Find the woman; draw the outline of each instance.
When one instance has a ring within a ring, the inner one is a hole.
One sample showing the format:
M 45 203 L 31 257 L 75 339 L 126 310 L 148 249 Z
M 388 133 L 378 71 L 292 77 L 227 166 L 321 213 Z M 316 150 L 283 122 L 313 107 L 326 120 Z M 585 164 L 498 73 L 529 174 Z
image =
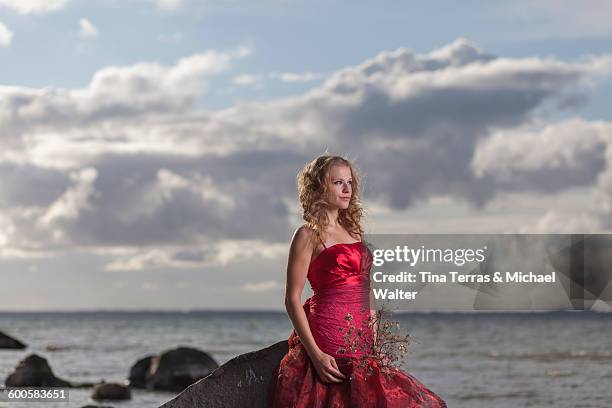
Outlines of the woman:
M 276 375 L 272 382 L 271 403 L 272 408 L 311 407 L 357 407 L 361 408 L 376 407 L 447 407 L 443 400 L 410 375 L 396 368 L 385 370 L 364 351 L 375 339 L 375 332 L 366 324 L 375 311 L 371 308 L 370 281 L 371 253 L 361 241 L 363 233 L 361 222 L 363 212 L 359 200 L 359 180 L 356 170 L 349 161 L 339 156 L 323 155 L 306 165 L 298 175 L 298 193 L 305 223 L 294 233 L 289 252 L 285 304 L 294 328 L 289 338 L 289 351 L 282 359 Z M 367 347 L 353 347 L 352 338 L 347 336 L 347 325 L 357 328 L 366 328 L 357 339 Z M 302 305 L 301 294 L 307 277 L 315 294 Z

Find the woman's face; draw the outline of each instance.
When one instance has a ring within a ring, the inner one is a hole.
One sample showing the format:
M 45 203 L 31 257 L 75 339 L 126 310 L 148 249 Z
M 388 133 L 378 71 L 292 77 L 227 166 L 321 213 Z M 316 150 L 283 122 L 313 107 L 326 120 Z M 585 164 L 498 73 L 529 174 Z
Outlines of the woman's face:
M 329 195 L 328 199 L 329 205 L 344 209 L 348 208 L 352 194 L 352 176 L 350 167 L 343 165 L 333 165 L 330 169 L 330 181 L 331 185 L 328 186 Z

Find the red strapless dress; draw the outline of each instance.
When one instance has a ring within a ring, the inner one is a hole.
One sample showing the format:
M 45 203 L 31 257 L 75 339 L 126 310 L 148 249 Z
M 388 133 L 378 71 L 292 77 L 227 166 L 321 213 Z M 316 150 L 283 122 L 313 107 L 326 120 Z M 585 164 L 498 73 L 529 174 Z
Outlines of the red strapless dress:
M 413 408 L 419 407 L 446 408 L 446 403 L 414 377 L 398 368 L 381 369 L 375 359 L 365 356 L 363 351 L 351 351 L 340 328 L 347 328 L 347 314 L 351 316 L 351 323 L 358 327 L 367 327 L 367 320 L 370 314 L 370 271 L 372 263 L 372 255 L 366 244 L 356 243 L 341 243 L 325 248 L 310 265 L 307 277 L 314 293 L 303 305 L 313 337 L 321 350 L 334 357 L 340 370 L 346 377 L 341 383 L 326 383 L 321 381 L 294 329 L 288 339 L 289 351 L 281 361 L 271 386 L 270 407 L 277 408 Z M 372 341 L 372 329 L 364 332 L 363 340 Z

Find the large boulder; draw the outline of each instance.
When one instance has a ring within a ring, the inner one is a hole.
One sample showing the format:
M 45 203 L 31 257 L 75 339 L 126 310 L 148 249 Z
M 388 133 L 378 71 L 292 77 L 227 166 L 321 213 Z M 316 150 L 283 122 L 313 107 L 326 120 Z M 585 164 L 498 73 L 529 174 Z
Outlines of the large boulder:
M 59 378 L 54 375 L 46 359 L 36 354 L 32 354 L 20 361 L 12 373 L 5 379 L 5 386 L 10 387 L 70 387 L 73 385 L 70 382 Z
M 208 376 L 190 386 L 173 399 L 158 408 L 191 408 L 195 407 L 202 408 L 269 408 L 268 401 L 271 381 L 276 373 L 281 360 L 288 351 L 288 344 L 286 340 L 263 349 L 241 355 L 234 358 L 215 370 Z
M 18 340 L 11 337 L 2 332 L 0 332 L 0 349 L 22 349 L 26 348 L 26 345 Z
M 148 356 L 139 360 L 131 367 L 129 377 L 129 382 L 131 387 L 138 388 L 147 388 L 147 377 L 153 356 Z
M 218 367 L 218 363 L 206 352 L 192 348 L 186 347 L 179 347 L 154 356 L 148 356 L 138 361 L 130 368 L 129 381 L 131 387 L 138 388 L 173 391 L 181 391 L 198 380 L 205 377 Z

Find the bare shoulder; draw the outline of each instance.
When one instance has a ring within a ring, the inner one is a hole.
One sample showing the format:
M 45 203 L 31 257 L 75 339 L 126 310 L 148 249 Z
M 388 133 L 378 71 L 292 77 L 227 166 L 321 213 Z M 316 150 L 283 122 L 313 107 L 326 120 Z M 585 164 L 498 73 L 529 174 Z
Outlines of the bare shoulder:
M 298 259 L 304 262 L 309 261 L 312 255 L 313 249 L 313 242 L 312 238 L 314 235 L 314 231 L 308 227 L 303 225 L 295 230 L 290 246 L 289 255 L 290 259 L 296 260 Z
M 298 227 L 295 232 L 293 237 L 293 241 L 300 246 L 304 247 L 309 245 L 313 240 L 315 233 L 311 228 L 306 225 L 301 225 L 303 226 Z

